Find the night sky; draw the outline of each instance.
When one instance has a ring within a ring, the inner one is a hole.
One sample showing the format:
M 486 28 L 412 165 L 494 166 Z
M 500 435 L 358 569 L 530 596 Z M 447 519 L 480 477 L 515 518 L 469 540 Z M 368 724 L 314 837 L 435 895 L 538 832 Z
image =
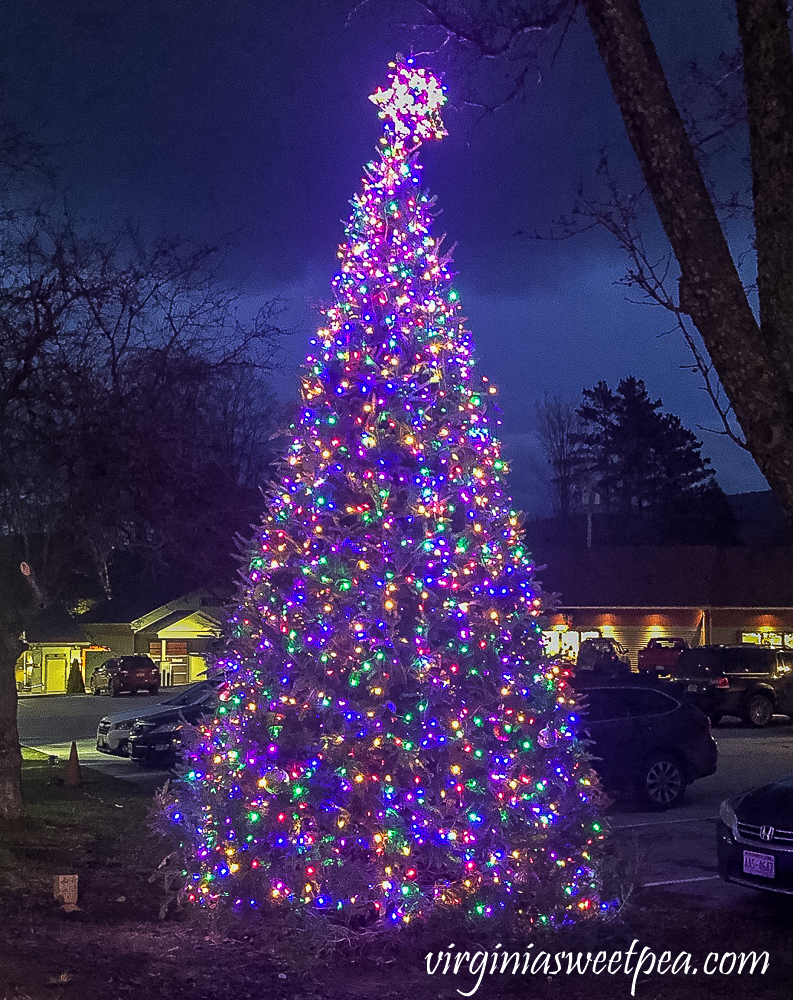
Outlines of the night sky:
M 386 81 L 387 63 L 397 50 L 411 51 L 411 35 L 397 23 L 410 16 L 410 5 L 379 0 L 345 22 L 345 5 L 335 0 L 72 0 L 5 0 L 0 59 L 3 109 L 51 147 L 71 211 L 105 232 L 129 219 L 150 235 L 177 235 L 202 243 L 228 236 L 230 277 L 251 296 L 284 295 L 290 302 L 287 322 L 296 327 L 277 379 L 280 394 L 297 396 L 296 367 L 320 318 L 311 309 L 329 298 L 336 249 L 363 166 L 373 155 L 381 123 L 366 96 Z M 513 495 L 530 515 L 548 509 L 548 495 L 528 418 L 545 390 L 577 400 L 582 388 L 633 373 L 701 438 L 727 493 L 767 488 L 753 462 L 734 445 L 697 428 L 717 425 L 695 375 L 682 369 L 690 357 L 665 313 L 626 301 L 626 290 L 617 285 L 624 261 L 610 237 L 596 233 L 561 242 L 531 240 L 570 207 L 578 180 L 591 178 L 601 145 L 608 144 L 615 163 L 633 170 L 622 124 L 587 26 L 581 18 L 551 67 L 530 81 L 525 97 L 478 124 L 461 102 L 472 85 L 456 67 L 428 54 L 423 63 L 444 70 L 451 107 L 443 114 L 450 137 L 423 152 L 425 185 L 438 197 L 436 229 L 454 243 L 458 286 L 478 349 L 481 371 L 499 386 Z M 733 47 L 736 39 L 722 0 L 698 0 L 698 23 L 683 0 L 646 0 L 645 9 L 668 72 L 673 72 L 705 45 Z M 657 222 L 650 216 L 647 227 L 663 253 Z

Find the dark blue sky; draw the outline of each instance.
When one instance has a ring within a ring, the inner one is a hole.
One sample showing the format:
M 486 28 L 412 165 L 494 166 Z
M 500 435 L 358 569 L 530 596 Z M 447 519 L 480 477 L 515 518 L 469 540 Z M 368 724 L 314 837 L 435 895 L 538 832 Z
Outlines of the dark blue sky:
M 365 162 L 372 157 L 380 126 L 367 95 L 386 79 L 386 64 L 398 48 L 409 52 L 411 38 L 397 24 L 411 8 L 382 0 L 345 25 L 342 3 L 313 0 L 126 0 L 6 0 L 0 38 L 4 108 L 52 146 L 73 211 L 106 228 L 130 218 L 151 233 L 174 233 L 202 242 L 230 235 L 234 279 L 253 294 L 284 294 L 290 301 L 290 319 L 299 329 L 287 346 L 278 388 L 287 395 L 296 392 L 295 367 L 318 320 L 311 307 L 328 298 L 337 245 Z M 481 371 L 499 386 L 514 497 L 531 514 L 548 504 L 541 460 L 532 442 L 530 414 L 545 389 L 575 399 L 584 387 L 634 373 L 689 427 L 717 425 L 695 375 L 680 368 L 690 361 L 679 335 L 661 336 L 672 324 L 658 309 L 629 303 L 617 281 L 624 261 L 608 236 L 595 233 L 565 242 L 538 242 L 514 233 L 543 231 L 570 206 L 577 181 L 591 177 L 601 146 L 608 143 L 616 163 L 632 169 L 622 125 L 587 27 L 583 22 L 572 30 L 553 67 L 531 82 L 523 99 L 476 126 L 460 102 L 468 84 L 451 65 L 444 74 L 452 106 L 445 117 L 450 136 L 424 154 L 426 184 L 438 198 L 437 229 L 458 245 L 454 255 L 457 281 L 478 349 Z M 670 73 L 692 56 L 703 42 L 734 45 L 723 0 L 698 2 L 699 22 L 683 0 L 647 0 L 645 6 L 662 56 Z M 727 492 L 766 488 L 751 459 L 721 438 L 698 432 Z

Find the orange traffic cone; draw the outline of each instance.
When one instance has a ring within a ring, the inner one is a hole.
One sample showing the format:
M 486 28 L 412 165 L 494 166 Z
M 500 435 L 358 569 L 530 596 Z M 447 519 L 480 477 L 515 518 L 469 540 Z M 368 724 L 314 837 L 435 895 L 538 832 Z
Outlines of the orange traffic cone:
M 72 741 L 68 760 L 65 766 L 64 777 L 64 784 L 67 786 L 77 787 L 81 786 L 83 782 L 77 749 L 76 742 Z

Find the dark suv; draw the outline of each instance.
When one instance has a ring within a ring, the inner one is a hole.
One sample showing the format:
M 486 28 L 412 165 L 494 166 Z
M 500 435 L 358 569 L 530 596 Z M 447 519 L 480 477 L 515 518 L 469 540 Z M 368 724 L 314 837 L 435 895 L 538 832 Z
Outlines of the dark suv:
M 160 671 L 152 659 L 145 655 L 127 655 L 111 658 L 95 669 L 90 680 L 90 687 L 93 695 L 98 695 L 104 691 L 114 698 L 122 691 L 128 691 L 133 694 L 140 689 L 148 690 L 152 694 L 158 694 L 160 685 Z
M 677 680 L 689 698 L 716 723 L 725 715 L 739 716 L 749 726 L 762 727 L 769 723 L 774 713 L 793 715 L 793 651 L 755 645 L 706 645 L 683 651 L 676 665 Z
M 696 707 L 673 696 L 671 692 L 640 682 L 597 682 L 592 678 L 575 685 L 581 699 L 584 730 L 592 740 L 593 766 L 600 776 L 607 791 L 634 793 L 650 809 L 667 809 L 679 804 L 689 783 L 716 773 L 718 753 L 708 718 Z

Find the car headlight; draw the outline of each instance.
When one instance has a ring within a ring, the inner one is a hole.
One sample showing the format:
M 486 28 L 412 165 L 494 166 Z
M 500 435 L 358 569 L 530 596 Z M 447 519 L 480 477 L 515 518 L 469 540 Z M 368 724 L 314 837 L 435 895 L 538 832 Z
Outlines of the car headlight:
M 733 807 L 729 800 L 724 800 L 720 807 L 719 818 L 731 831 L 733 836 L 737 836 L 737 817 Z
M 111 729 L 114 731 L 126 731 L 131 729 L 134 724 L 134 720 L 129 720 L 127 721 L 121 721 L 111 725 Z

